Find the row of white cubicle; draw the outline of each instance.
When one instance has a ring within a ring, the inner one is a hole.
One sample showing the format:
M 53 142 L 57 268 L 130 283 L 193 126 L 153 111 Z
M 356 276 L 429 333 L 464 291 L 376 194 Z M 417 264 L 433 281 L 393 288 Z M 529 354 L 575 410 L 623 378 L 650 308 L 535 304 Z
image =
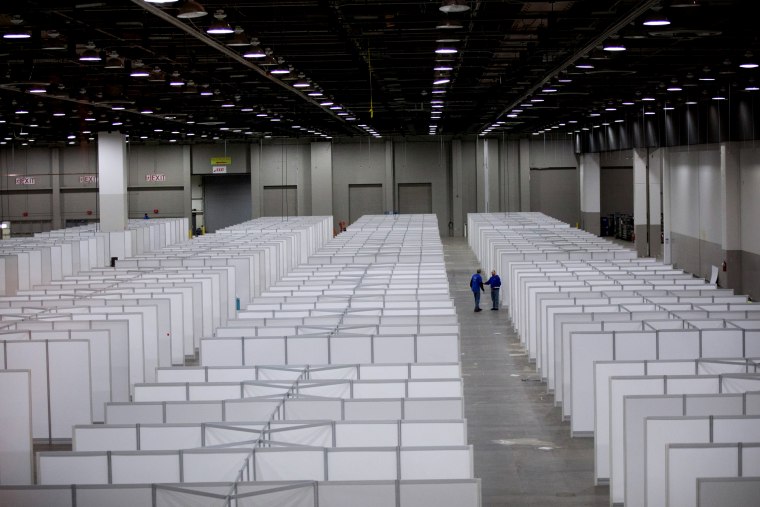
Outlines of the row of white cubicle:
M 610 503 L 627 507 L 753 505 L 760 493 L 760 307 L 737 295 L 654 259 L 638 259 L 630 252 L 542 215 L 525 213 L 470 215 L 471 245 L 480 259 L 486 259 L 505 277 L 510 318 L 537 370 L 570 425 L 571 435 L 594 437 L 596 483 L 610 486 Z
M 115 268 L 90 269 L 0 299 L 0 310 L 6 334 L 0 359 L 0 402 L 31 407 L 31 421 L 12 415 L 12 431 L 0 438 L 0 505 L 294 505 L 358 505 L 372 498 L 377 506 L 480 506 L 480 486 L 473 474 L 472 448 L 468 446 L 459 360 L 459 325 L 449 293 L 436 217 L 429 215 L 364 217 L 333 240 L 329 216 L 255 220 L 195 240 L 117 260 Z M 36 453 L 36 485 L 31 482 L 30 439 L 71 439 L 73 451 Z M 32 357 L 21 344 L 41 344 L 35 361 L 24 363 L 20 357 Z M 199 366 L 180 366 L 198 351 Z

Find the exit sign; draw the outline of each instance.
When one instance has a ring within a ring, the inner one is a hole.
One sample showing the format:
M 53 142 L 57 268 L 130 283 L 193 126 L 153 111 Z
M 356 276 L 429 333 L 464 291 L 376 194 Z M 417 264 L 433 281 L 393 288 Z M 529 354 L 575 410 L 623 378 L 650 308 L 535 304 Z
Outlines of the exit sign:
M 36 181 L 35 177 L 16 177 L 15 180 L 16 185 L 35 185 Z
M 93 175 L 87 175 L 83 176 L 79 176 L 79 182 L 82 183 L 86 184 L 95 183 L 97 182 L 97 176 Z
M 221 165 L 217 166 L 213 166 L 212 169 L 212 174 L 223 174 L 227 173 L 227 167 L 224 165 Z
M 164 174 L 146 174 L 145 177 L 145 181 L 148 182 L 165 182 L 166 180 L 166 175 Z

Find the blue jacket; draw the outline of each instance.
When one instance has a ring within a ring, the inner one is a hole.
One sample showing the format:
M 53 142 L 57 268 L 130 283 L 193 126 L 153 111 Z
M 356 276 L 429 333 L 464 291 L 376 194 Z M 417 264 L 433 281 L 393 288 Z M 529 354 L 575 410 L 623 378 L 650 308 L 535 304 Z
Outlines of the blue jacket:
M 490 285 L 492 290 L 500 288 L 502 284 L 501 283 L 500 277 L 497 275 L 493 275 L 484 283 Z
M 470 283 L 470 287 L 473 292 L 477 292 L 480 290 L 484 290 L 483 286 L 483 282 L 482 278 L 480 274 L 477 273 L 473 275 L 472 276 Z

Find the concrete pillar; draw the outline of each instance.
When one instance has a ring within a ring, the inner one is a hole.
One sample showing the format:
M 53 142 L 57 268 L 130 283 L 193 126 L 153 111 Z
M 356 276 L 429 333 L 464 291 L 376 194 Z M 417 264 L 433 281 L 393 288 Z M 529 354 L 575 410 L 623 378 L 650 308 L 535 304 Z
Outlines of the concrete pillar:
M 333 191 L 332 170 L 332 144 L 328 142 L 314 142 L 310 144 L 311 154 L 311 191 L 312 215 L 317 216 L 332 216 Z
M 188 219 L 188 223 L 192 228 L 192 195 L 193 191 L 192 182 L 192 173 L 191 150 L 191 146 L 183 146 L 181 154 L 182 174 L 182 182 L 184 191 L 183 200 L 184 204 L 183 209 L 183 216 Z
M 668 152 L 665 150 L 662 157 L 660 157 L 662 181 L 661 180 L 662 190 L 662 203 L 663 225 L 662 259 L 664 263 L 669 264 L 672 262 L 671 247 L 671 217 L 670 182 L 671 180 L 669 158 L 664 155 Z
M 53 230 L 63 228 L 62 213 L 62 208 L 60 188 L 61 161 L 60 160 L 60 149 L 54 147 L 51 151 L 51 165 L 52 209 L 52 218 L 51 227 Z
M 721 224 L 722 236 L 721 240 L 726 270 L 719 273 L 719 283 L 721 287 L 734 289 L 735 292 L 740 294 L 744 293 L 742 286 L 742 251 L 741 230 L 742 226 L 741 205 L 741 183 L 739 147 L 732 143 L 722 143 L 720 147 L 721 167 Z
M 251 172 L 251 203 L 252 207 L 251 214 L 252 218 L 260 218 L 263 213 L 263 201 L 261 179 L 262 169 L 263 145 L 261 141 L 257 144 L 251 144 L 250 150 Z
M 520 200 L 519 211 L 531 211 L 530 194 L 530 141 L 527 139 L 521 139 L 519 142 L 519 169 Z
M 661 239 L 662 230 L 661 221 L 661 176 L 666 153 L 665 149 L 650 150 L 646 148 L 634 148 L 633 153 L 634 209 L 634 222 L 635 246 L 639 257 L 650 257 L 663 258 Z
M 580 183 L 581 227 L 588 232 L 598 235 L 600 234 L 600 155 L 597 153 L 580 154 Z
M 454 226 L 453 231 L 454 236 L 463 236 L 465 218 L 463 210 L 463 203 L 462 199 L 463 187 L 463 171 L 462 148 L 461 140 L 452 140 L 451 144 L 452 162 L 452 218 Z
M 385 141 L 385 173 L 383 189 L 384 189 L 384 207 L 386 211 L 392 212 L 397 211 L 396 200 L 396 185 L 394 159 L 394 146 L 392 141 Z
M 488 212 L 489 206 L 489 171 L 488 148 L 488 140 L 480 138 L 476 140 L 476 212 L 481 213 Z
M 120 133 L 98 132 L 98 167 L 100 227 L 103 232 L 116 232 L 126 230 L 128 218 L 127 173 L 126 150 L 126 137 Z

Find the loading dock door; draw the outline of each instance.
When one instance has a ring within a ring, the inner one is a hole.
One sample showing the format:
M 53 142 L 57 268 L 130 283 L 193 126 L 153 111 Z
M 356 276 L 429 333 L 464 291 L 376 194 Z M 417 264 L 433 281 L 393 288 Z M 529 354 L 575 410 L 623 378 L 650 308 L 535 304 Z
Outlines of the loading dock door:
M 383 214 L 383 193 L 381 184 L 349 184 L 349 224 L 353 223 L 364 215 L 372 215 Z
M 430 183 L 407 183 L 398 185 L 398 193 L 399 213 L 404 214 L 428 214 L 432 213 L 432 187 Z

